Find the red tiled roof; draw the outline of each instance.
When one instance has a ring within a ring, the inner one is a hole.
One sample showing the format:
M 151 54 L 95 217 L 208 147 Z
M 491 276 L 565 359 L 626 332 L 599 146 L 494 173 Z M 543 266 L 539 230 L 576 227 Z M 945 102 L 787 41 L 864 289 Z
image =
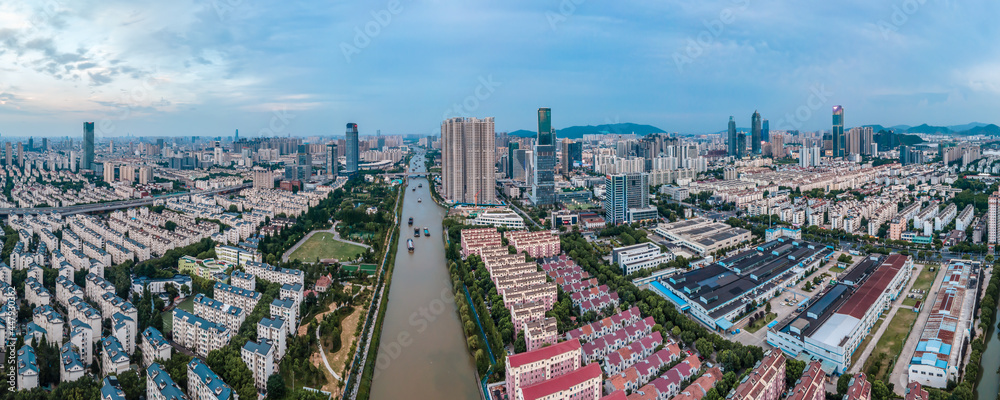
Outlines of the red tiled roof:
M 600 400 L 626 400 L 627 398 L 624 391 L 618 390 L 606 396 L 601 397 Z
M 558 391 L 567 389 L 590 379 L 600 379 L 602 375 L 601 369 L 597 363 L 591 363 L 572 372 L 521 389 L 524 400 L 531 400 L 543 397 Z
M 865 314 L 871 307 L 878 298 L 883 293 L 907 260 L 906 256 L 895 254 L 889 256 L 883 264 L 878 268 L 836 313 L 849 315 L 858 319 L 863 319 Z
M 522 365 L 531 363 L 550 358 L 568 352 L 581 349 L 580 341 L 576 339 L 573 339 L 532 351 L 516 354 L 508 357 L 507 365 L 512 368 L 520 367 Z

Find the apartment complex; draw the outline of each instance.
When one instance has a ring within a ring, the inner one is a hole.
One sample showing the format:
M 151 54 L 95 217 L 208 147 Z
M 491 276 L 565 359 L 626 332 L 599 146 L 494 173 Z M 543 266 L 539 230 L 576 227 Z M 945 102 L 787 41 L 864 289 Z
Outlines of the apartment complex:
M 475 204 L 496 204 L 495 190 L 496 182 L 494 165 L 495 161 L 496 141 L 493 116 L 484 119 L 470 118 L 453 118 L 445 120 L 441 126 L 442 183 L 443 183 L 442 195 L 448 202 Z
M 224 326 L 216 324 L 205 319 L 187 312 L 176 307 L 173 312 L 173 338 L 176 343 L 191 350 L 202 357 L 206 357 L 210 351 L 224 347 L 230 340 L 233 332 Z

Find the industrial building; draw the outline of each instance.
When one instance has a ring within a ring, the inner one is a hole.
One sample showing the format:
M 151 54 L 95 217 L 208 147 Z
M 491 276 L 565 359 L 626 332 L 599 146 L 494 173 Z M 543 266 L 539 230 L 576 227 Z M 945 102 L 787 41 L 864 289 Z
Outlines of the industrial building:
M 945 267 L 943 280 L 931 307 L 930 314 L 923 326 L 919 327 L 920 339 L 912 356 L 902 354 L 900 360 L 910 359 L 908 370 L 908 382 L 917 382 L 924 386 L 946 388 L 948 381 L 958 381 L 962 370 L 962 366 L 967 360 L 963 359 L 971 338 L 970 334 L 974 329 L 974 322 L 979 290 L 982 281 L 980 263 L 967 260 L 953 260 Z
M 713 221 L 703 218 L 696 218 L 676 222 L 658 224 L 654 231 L 657 234 L 680 246 L 686 247 L 699 255 L 704 255 L 715 251 L 721 248 L 731 247 L 750 240 L 751 232 L 745 229 L 732 227 L 727 224 Z
M 819 267 L 829 259 L 834 252 L 831 247 L 818 243 L 781 238 L 697 269 L 671 276 L 659 282 L 652 282 L 651 286 L 658 294 L 674 303 L 681 310 L 686 311 L 712 329 L 728 330 L 739 317 L 752 310 L 755 304 L 761 304 L 780 293 L 784 286 L 794 284 L 810 269 Z
M 767 343 L 794 357 L 802 353 L 823 362 L 823 370 L 832 373 L 844 373 L 850 367 L 851 357 L 882 314 L 899 295 L 912 274 L 913 262 L 908 256 L 894 254 L 887 256 L 870 256 L 865 258 L 840 278 L 836 284 L 829 286 L 803 306 L 800 313 L 792 315 L 771 327 L 767 333 Z

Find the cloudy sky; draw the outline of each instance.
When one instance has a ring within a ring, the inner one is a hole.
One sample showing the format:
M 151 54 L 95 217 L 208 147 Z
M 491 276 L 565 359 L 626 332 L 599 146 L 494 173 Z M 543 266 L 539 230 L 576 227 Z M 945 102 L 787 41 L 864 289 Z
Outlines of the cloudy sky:
M 346 122 L 357 122 L 363 134 L 436 133 L 443 118 L 454 116 L 495 117 L 497 130 L 534 129 L 537 107 L 552 107 L 554 127 L 621 122 L 652 124 L 670 132 L 701 133 L 723 130 L 731 114 L 746 127 L 755 108 L 771 121 L 772 129 L 829 129 L 831 106 L 844 105 L 847 125 L 994 122 L 1000 102 L 999 2 L 993 1 L 952 2 L 935 0 L 814 2 L 678 1 L 511 0 L 488 2 L 435 1 L 89 0 L 31 0 L 0 3 L 0 136 L 80 136 L 82 121 L 99 121 L 99 135 L 229 135 L 238 128 L 242 136 L 342 134 Z

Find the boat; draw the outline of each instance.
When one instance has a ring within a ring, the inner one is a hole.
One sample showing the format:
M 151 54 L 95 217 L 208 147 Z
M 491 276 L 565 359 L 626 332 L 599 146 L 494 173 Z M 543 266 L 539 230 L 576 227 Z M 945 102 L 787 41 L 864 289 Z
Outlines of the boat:
M 420 235 L 419 229 L 415 228 L 414 231 L 414 237 L 419 237 Z
M 430 235 L 429 231 L 427 227 L 425 227 L 423 228 L 424 236 L 430 236 Z
M 416 188 L 412 188 L 412 192 L 413 190 L 415 193 Z
M 418 184 L 418 187 L 421 188 L 422 188 L 422 183 Z
M 422 202 L 422 198 L 418 198 L 418 203 L 421 203 Z
M 414 246 L 413 241 L 412 239 L 408 239 L 407 244 L 409 253 L 414 251 Z
M 408 221 L 408 225 L 412 226 L 413 224 L 413 219 L 411 216 Z

